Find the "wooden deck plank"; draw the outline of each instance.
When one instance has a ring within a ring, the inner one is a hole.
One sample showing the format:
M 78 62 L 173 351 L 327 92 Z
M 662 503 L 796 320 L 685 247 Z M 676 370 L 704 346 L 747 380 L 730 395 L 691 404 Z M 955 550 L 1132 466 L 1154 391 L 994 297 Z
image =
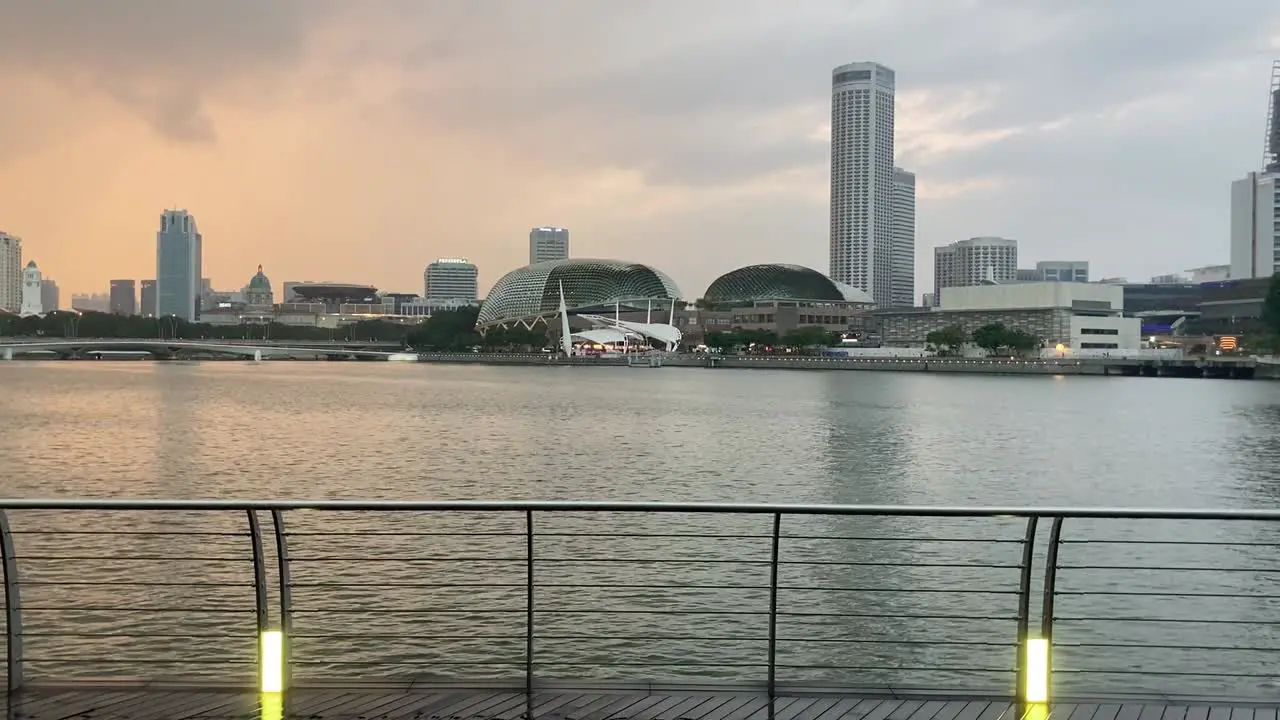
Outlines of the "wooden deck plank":
M 881 698 L 821 693 L 779 696 L 772 701 L 763 693 L 661 690 L 546 690 L 534 692 L 534 720 L 1018 720 L 1019 706 L 1005 702 L 974 701 L 945 698 Z M 218 690 L 42 688 L 22 692 L 5 701 L 11 720 L 51 720 L 70 717 L 97 720 L 260 720 L 256 693 Z M 362 719 L 409 720 L 520 720 L 529 706 L 523 693 L 515 690 L 353 689 L 296 689 L 288 696 L 287 717 L 314 720 Z M 1277 720 L 1277 703 L 1238 703 L 1165 704 L 1150 702 L 1114 703 L 1059 703 L 1052 708 L 1051 720 Z
M 1117 703 L 1100 704 L 1094 715 L 1092 720 L 1116 720 L 1123 706 Z

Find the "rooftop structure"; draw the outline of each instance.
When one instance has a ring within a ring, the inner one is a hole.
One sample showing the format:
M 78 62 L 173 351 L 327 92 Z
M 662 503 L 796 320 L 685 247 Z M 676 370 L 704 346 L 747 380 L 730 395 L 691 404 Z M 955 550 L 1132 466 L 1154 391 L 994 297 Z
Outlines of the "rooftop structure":
M 669 308 L 680 296 L 680 290 L 668 275 L 648 265 L 616 260 L 576 258 L 530 265 L 508 272 L 493 285 L 480 309 L 477 324 L 480 329 L 496 326 L 544 324 L 558 313 L 559 289 L 563 285 L 564 296 L 570 313 L 612 313 L 616 306 L 626 310 L 643 310 L 649 307 Z
M 867 292 L 834 280 L 813 269 L 797 265 L 783 264 L 760 264 L 739 268 L 723 275 L 713 281 L 703 295 L 703 300 L 714 306 L 737 306 L 750 305 L 760 302 L 787 301 L 803 304 L 849 303 L 871 305 L 874 301 Z

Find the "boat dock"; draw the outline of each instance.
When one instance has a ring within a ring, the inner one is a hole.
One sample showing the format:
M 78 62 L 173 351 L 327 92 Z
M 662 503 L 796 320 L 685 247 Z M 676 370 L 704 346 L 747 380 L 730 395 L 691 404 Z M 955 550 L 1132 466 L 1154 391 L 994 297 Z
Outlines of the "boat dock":
M 525 502 L 0 500 L 0 550 L 4 585 L 6 718 L 237 719 L 435 718 L 441 720 L 999 720 L 1276 720 L 1280 701 L 1280 593 L 1271 589 L 1280 573 L 1280 511 L 1214 511 L 572 502 Z

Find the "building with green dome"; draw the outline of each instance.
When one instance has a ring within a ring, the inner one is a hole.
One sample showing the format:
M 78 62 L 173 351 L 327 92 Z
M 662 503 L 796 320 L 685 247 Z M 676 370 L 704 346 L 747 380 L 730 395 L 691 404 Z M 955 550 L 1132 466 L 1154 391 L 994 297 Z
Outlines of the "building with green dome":
M 274 298 L 269 278 L 263 273 L 263 267 L 259 265 L 256 273 L 242 291 L 245 305 L 251 308 L 272 307 L 274 303 Z

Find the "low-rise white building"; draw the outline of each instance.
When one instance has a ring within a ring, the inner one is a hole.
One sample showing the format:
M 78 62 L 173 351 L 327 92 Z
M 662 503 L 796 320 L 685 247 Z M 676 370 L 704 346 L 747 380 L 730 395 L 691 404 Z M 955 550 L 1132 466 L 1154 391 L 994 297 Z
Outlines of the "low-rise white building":
M 891 347 L 923 347 L 929 333 L 954 325 L 968 333 L 994 323 L 1038 337 L 1045 347 L 1095 351 L 1134 350 L 1141 348 L 1140 319 L 1123 317 L 1123 286 L 1080 282 L 1033 282 L 941 288 L 938 308 L 877 312 L 882 343 Z

